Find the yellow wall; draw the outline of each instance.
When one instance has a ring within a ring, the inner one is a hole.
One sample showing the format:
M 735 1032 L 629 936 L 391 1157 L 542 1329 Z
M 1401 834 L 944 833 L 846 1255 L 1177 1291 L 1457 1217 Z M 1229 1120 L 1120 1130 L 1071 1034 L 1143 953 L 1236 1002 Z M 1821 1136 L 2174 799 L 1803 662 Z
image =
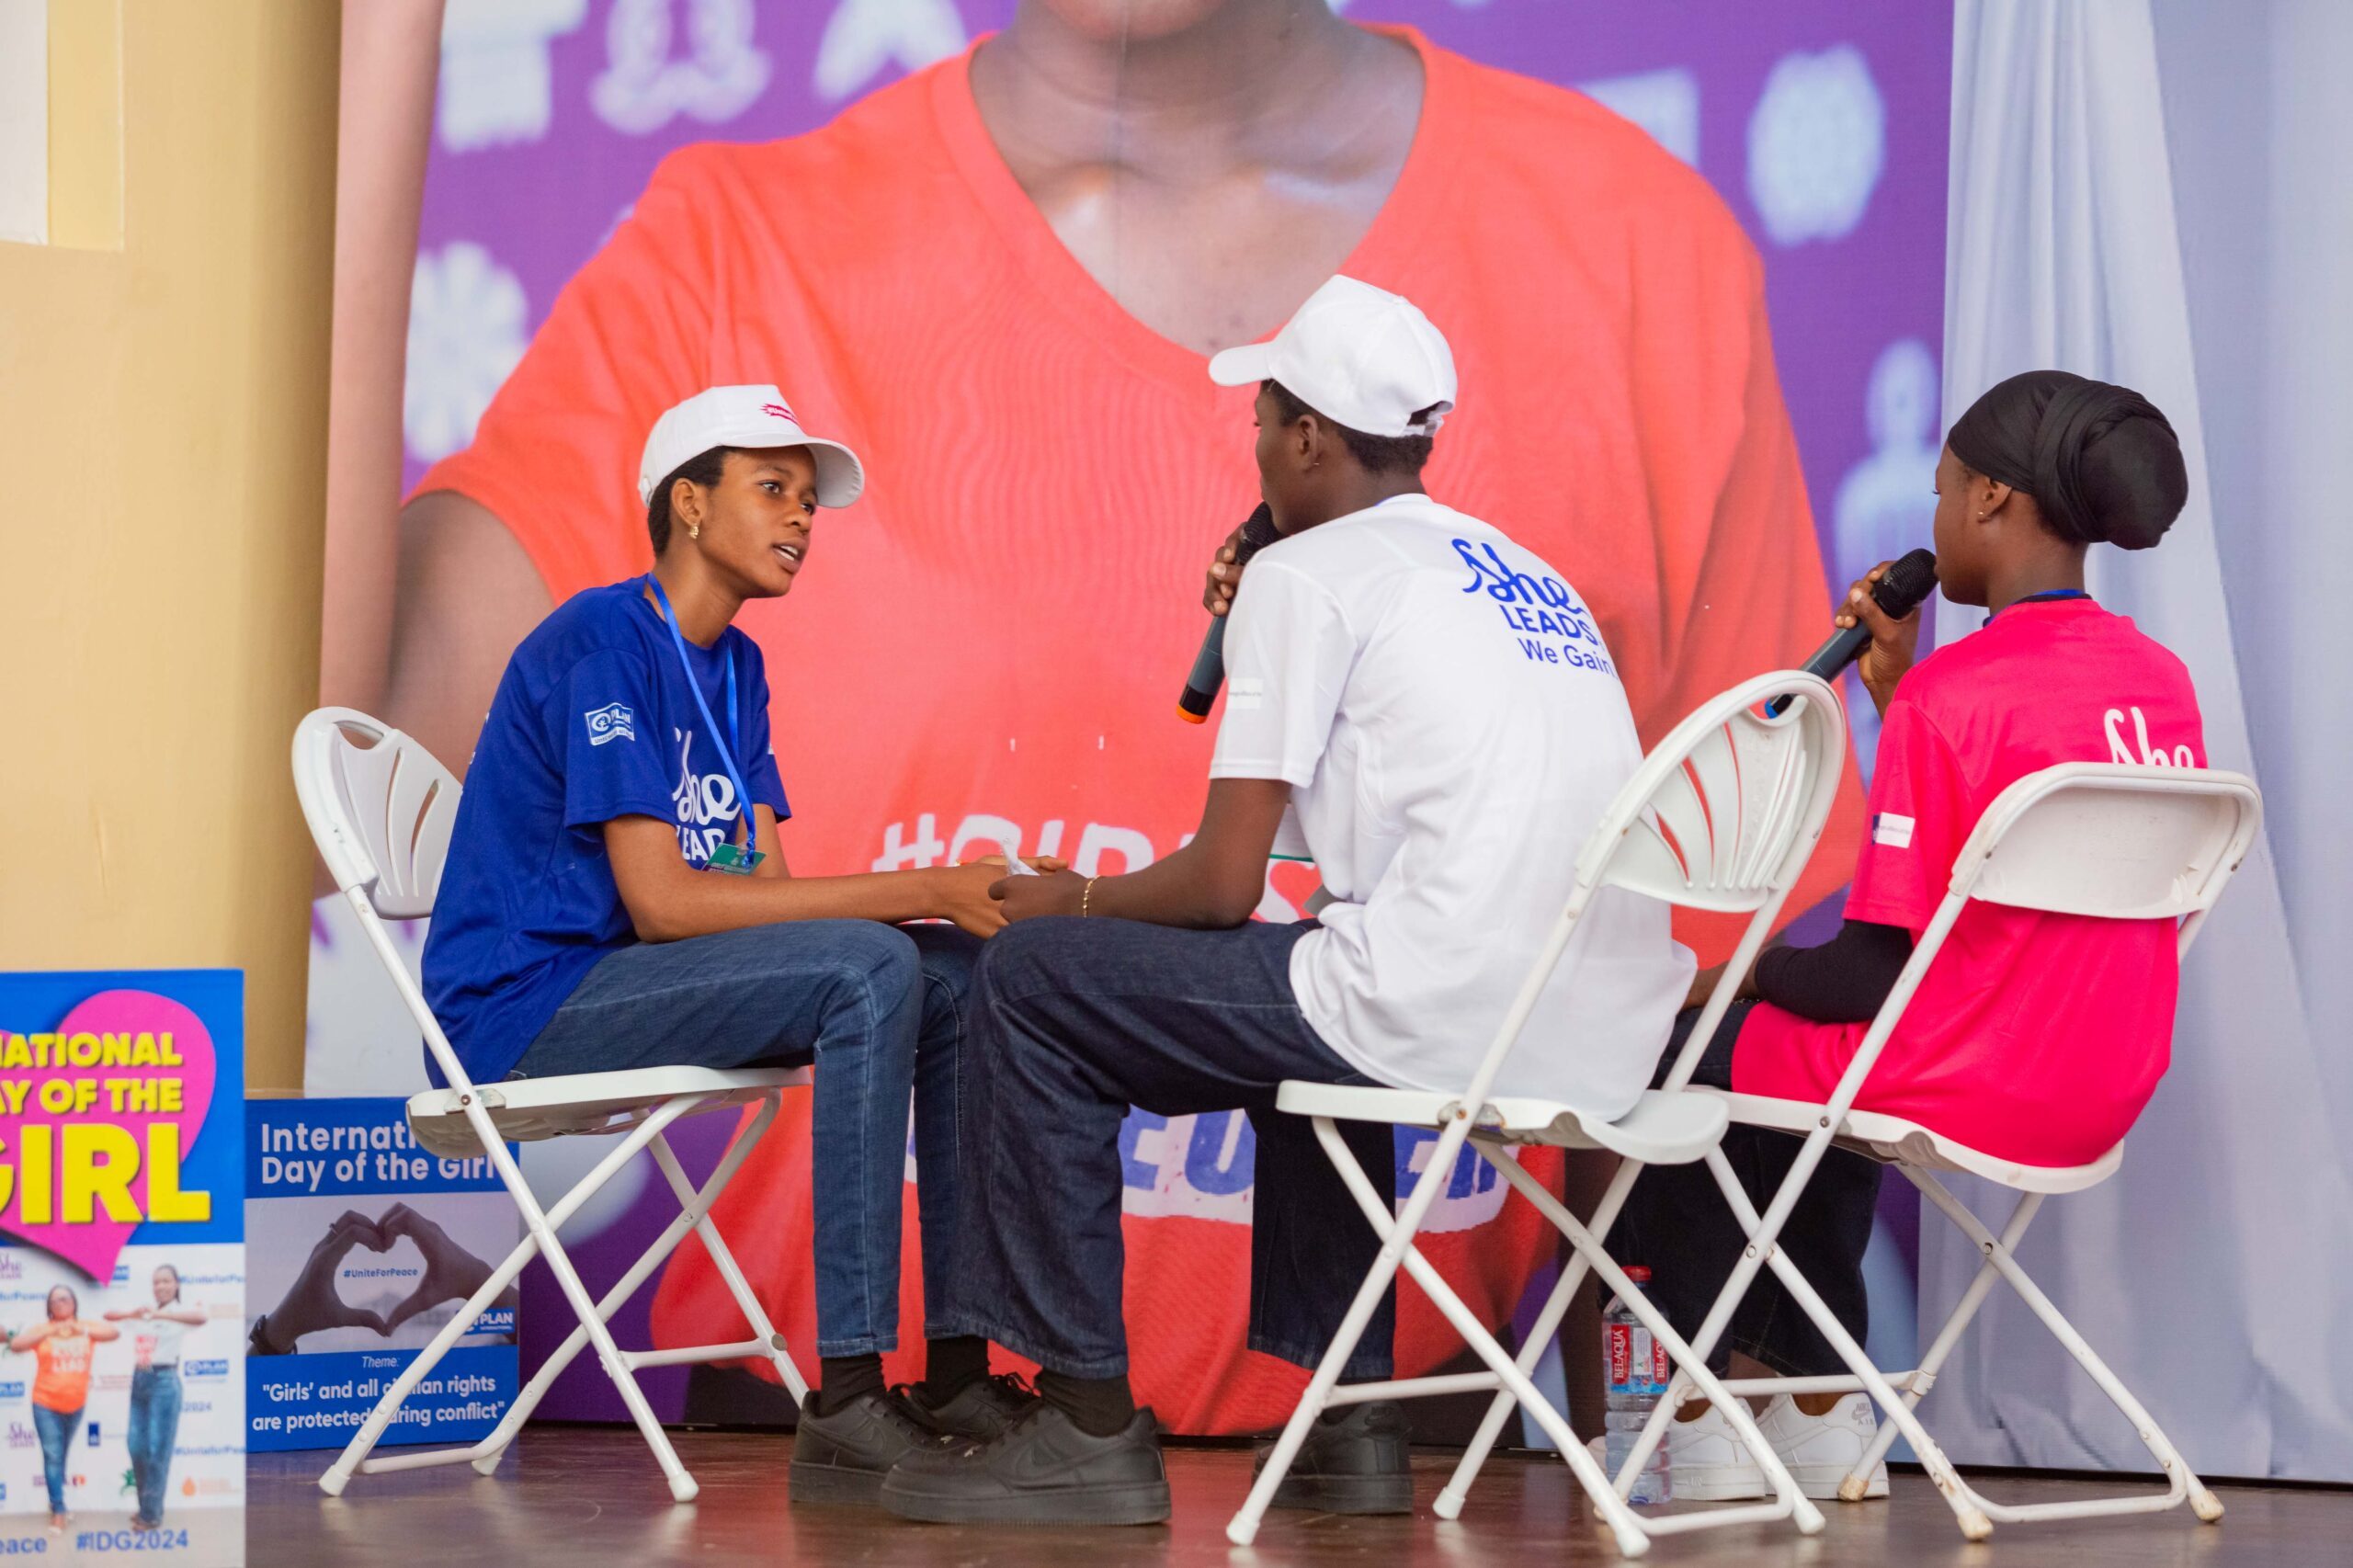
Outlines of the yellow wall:
M 55 71 L 119 71 L 120 248 L 0 244 L 0 969 L 231 965 L 246 971 L 248 1084 L 262 1091 L 300 1086 L 310 855 L 287 769 L 290 734 L 316 693 L 339 7 L 324 0 L 122 0 L 116 51 L 51 48 Z M 55 184 L 105 178 L 103 133 L 51 151 L 52 211 L 98 212 L 76 225 L 104 247 L 106 202 Z M 51 82 L 53 102 L 86 107 L 106 84 Z M 53 28 L 86 6 L 112 11 L 112 0 L 51 0 Z

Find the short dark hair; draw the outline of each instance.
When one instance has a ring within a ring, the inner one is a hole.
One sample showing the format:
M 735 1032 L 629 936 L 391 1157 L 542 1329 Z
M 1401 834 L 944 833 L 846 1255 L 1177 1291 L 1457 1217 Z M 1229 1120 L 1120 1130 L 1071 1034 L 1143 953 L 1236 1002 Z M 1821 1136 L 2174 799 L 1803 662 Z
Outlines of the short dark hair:
M 1352 429 L 1312 409 L 1279 381 L 1269 379 L 1261 387 L 1273 397 L 1283 422 L 1289 424 L 1311 413 L 1337 433 L 1346 447 L 1360 464 L 1374 472 L 1398 472 L 1417 477 L 1430 459 L 1434 443 L 1432 436 L 1379 437 Z M 1415 413 L 1412 417 L 1416 423 L 1438 412 L 1440 405 L 1435 404 Z
M 717 484 L 723 472 L 726 457 L 739 449 L 722 447 L 710 449 L 682 463 L 661 481 L 648 499 L 647 528 L 654 556 L 658 559 L 665 550 L 672 532 L 673 519 L 670 500 L 676 481 L 683 479 L 706 487 Z

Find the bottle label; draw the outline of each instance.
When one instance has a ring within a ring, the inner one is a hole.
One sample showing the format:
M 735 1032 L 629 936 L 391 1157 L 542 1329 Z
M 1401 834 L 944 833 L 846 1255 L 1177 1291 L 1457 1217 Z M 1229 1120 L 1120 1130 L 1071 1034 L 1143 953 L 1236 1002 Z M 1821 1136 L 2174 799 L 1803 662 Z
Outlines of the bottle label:
M 1620 1394 L 1665 1394 L 1671 1380 L 1671 1363 L 1665 1349 L 1643 1326 L 1637 1323 L 1612 1322 L 1605 1324 L 1606 1377 L 1608 1392 Z

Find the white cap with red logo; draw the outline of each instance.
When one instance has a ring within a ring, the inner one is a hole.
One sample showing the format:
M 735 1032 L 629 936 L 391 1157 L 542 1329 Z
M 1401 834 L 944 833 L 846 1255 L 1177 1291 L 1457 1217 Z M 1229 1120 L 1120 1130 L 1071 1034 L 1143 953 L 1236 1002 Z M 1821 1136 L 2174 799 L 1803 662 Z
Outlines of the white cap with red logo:
M 862 463 L 844 443 L 807 434 L 777 386 L 768 384 L 712 387 L 673 406 L 657 420 L 643 447 L 639 482 L 640 503 L 650 503 L 654 488 L 684 463 L 717 447 L 757 449 L 806 447 L 814 464 L 817 503 L 828 508 L 846 506 L 858 498 L 864 484 Z
M 1449 345 L 1427 317 L 1407 299 L 1343 275 L 1336 275 L 1317 289 L 1269 341 L 1223 350 L 1210 360 L 1209 376 L 1221 385 L 1237 386 L 1272 379 L 1317 413 L 1359 433 L 1389 438 L 1434 435 L 1457 396 L 1457 379 Z

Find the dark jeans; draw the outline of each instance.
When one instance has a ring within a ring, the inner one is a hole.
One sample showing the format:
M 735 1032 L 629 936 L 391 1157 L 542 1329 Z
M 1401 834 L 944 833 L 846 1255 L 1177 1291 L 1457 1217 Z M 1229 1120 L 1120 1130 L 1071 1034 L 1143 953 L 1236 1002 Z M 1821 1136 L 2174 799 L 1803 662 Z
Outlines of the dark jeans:
M 951 1264 L 959 1158 L 955 1068 L 979 940 L 950 926 L 894 926 L 861 920 L 806 920 L 621 949 L 596 964 L 518 1062 L 518 1075 L 538 1076 L 671 1065 L 726 1068 L 815 1063 L 811 1156 L 819 1356 L 844 1357 L 893 1348 L 897 1339 L 902 1210 L 912 1089 L 927 1320 L 932 1321 Z
M 1746 1236 L 1703 1163 L 1646 1168 L 1637 1179 L 1606 1244 L 1622 1266 L 1644 1265 L 1652 1270 L 1648 1296 L 1687 1340 L 1695 1335 L 1747 1244 Z M 1866 1336 L 1869 1315 L 1861 1263 L 1870 1235 L 1881 1174 L 1877 1162 L 1835 1147 L 1826 1153 L 1780 1232 L 1779 1245 L 1842 1324 L 1859 1342 Z M 1734 1348 L 1786 1376 L 1844 1374 L 1847 1367 L 1768 1267 L 1758 1272 L 1709 1360 L 1722 1375 Z M 1802 1141 L 1791 1134 L 1733 1125 L 1722 1139 L 1725 1156 L 1760 1213 L 1769 1203 L 1793 1164 Z M 1731 1089 L 1733 1044 L 1752 1004 L 1736 1002 L 1729 1010 L 1691 1079 L 1698 1085 Z M 1662 1083 L 1699 1016 L 1697 1008 L 1680 1014 L 1654 1085 Z
M 32 1406 L 33 1424 L 43 1460 L 43 1472 L 51 1513 L 62 1514 L 67 1512 L 65 1494 L 69 1449 L 84 1415 L 83 1408 L 63 1413 L 37 1404 Z
M 1287 1078 L 1354 1085 L 1370 1082 L 1323 1043 L 1298 1009 L 1288 977 L 1290 950 L 1313 922 L 1199 932 L 1114 919 L 1063 917 L 1021 922 L 990 939 L 982 954 L 958 1085 L 967 1136 L 952 1313 L 957 1330 L 985 1336 L 1063 1375 L 1102 1379 L 1125 1373 L 1120 1131 L 1130 1105 L 1165 1115 L 1245 1109 L 1256 1134 L 1250 1348 L 1308 1367 L 1323 1356 L 1379 1251 L 1379 1241 L 1316 1142 L 1310 1121 L 1274 1110 L 1276 1088 Z M 1395 1135 L 1388 1124 L 1340 1123 L 1344 1138 L 1384 1200 L 1393 1199 Z M 1386 1378 L 1392 1365 L 1393 1284 L 1347 1368 L 1355 1379 Z
M 132 1376 L 127 1438 L 140 1514 L 152 1522 L 161 1522 L 182 1405 L 183 1386 L 176 1364 L 135 1369 Z

